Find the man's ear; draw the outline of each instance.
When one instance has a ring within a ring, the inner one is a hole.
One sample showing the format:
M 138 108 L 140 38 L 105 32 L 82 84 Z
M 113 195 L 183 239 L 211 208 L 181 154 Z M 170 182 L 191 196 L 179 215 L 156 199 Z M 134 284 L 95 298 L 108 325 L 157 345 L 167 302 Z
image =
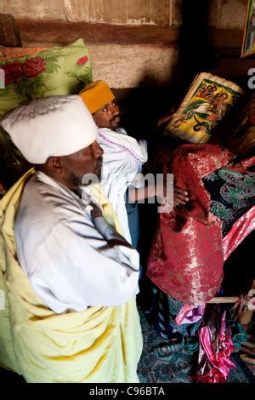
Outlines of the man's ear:
M 48 167 L 56 172 L 60 172 L 61 169 L 62 171 L 63 165 L 62 157 L 58 157 L 52 156 L 53 157 L 49 157 L 47 161 Z

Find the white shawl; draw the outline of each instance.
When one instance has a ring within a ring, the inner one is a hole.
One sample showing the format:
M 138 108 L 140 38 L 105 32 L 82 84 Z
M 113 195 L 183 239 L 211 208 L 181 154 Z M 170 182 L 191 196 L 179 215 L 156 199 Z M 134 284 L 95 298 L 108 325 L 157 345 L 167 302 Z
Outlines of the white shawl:
M 147 162 L 147 151 L 145 147 L 144 142 L 140 144 L 132 137 L 128 136 L 124 129 L 118 129 L 118 131 L 113 131 L 107 128 L 100 128 L 99 131 L 98 141 L 104 151 L 103 159 L 102 176 L 101 186 L 103 186 L 105 193 L 118 216 L 119 220 L 121 223 L 125 238 L 131 243 L 131 238 L 128 224 L 128 220 L 125 202 L 125 196 L 128 186 L 133 185 L 137 187 L 136 177 L 141 172 L 143 163 Z

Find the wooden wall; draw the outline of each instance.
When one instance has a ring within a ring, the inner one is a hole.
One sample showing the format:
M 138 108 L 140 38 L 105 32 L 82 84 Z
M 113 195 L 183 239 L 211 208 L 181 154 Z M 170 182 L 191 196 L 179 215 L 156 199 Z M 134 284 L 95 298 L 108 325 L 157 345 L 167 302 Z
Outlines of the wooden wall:
M 0 13 L 9 13 L 14 15 L 17 19 L 54 20 L 76 22 L 107 23 L 112 24 L 148 24 L 162 26 L 178 26 L 181 22 L 181 0 L 53 0 L 1 0 L 0 5 Z M 244 18 L 246 11 L 247 0 L 210 0 L 210 26 L 227 29 L 243 29 Z M 192 2 L 195 8 L 199 8 L 197 0 L 185 0 Z
M 168 26 L 175 25 L 180 23 L 180 0 L 53 0 L 11 0 L 1 0 L 0 9 L 1 13 L 7 12 L 12 14 L 17 18 L 42 19 L 50 19 L 63 21 L 76 22 L 108 23 L 111 24 L 151 24 L 161 26 Z

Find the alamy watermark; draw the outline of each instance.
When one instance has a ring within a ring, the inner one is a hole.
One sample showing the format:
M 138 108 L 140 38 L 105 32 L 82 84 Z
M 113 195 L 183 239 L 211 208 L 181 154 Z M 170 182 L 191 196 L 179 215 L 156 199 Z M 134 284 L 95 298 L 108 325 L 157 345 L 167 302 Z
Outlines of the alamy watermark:
M 250 78 L 248 80 L 247 84 L 249 89 L 255 89 L 255 68 L 250 68 L 248 71 L 248 76 L 250 76 Z
M 0 89 L 4 89 L 5 87 L 5 72 L 4 70 L 0 68 Z
M 149 173 L 144 175 L 140 172 L 137 176 L 134 182 L 130 185 L 126 176 L 121 176 L 111 177 L 111 186 L 115 187 L 116 191 L 120 193 L 123 188 L 128 187 L 126 201 L 130 203 L 136 203 L 143 204 L 147 203 L 152 204 L 158 204 L 158 213 L 166 213 L 172 211 L 174 200 L 174 183 L 173 174 L 153 174 Z M 94 174 L 85 174 L 82 180 L 82 184 L 86 186 L 92 184 L 96 184 L 101 182 L 100 178 Z

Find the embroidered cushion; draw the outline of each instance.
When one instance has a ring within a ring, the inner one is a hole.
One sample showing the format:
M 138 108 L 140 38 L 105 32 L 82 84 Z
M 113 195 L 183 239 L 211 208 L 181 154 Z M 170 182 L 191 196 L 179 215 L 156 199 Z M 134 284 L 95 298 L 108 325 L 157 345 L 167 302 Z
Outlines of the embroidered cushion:
M 49 49 L 31 48 L 22 48 L 18 49 L 12 48 L 2 48 L 0 51 L 0 66 L 1 70 L 0 85 L 0 116 L 4 114 L 8 111 L 25 102 L 36 98 L 54 95 L 64 95 L 77 93 L 83 88 L 85 84 L 92 82 L 92 68 L 88 49 L 82 39 L 79 39 L 68 46 L 60 47 L 54 47 Z
M 40 48 L 0 48 L 0 117 L 10 110 L 21 104 L 36 98 L 54 95 L 64 95 L 78 93 L 84 86 L 92 81 L 92 69 L 89 51 L 82 39 L 78 39 L 73 43 L 64 47 Z M 28 167 L 25 162 L 22 156 L 12 143 L 4 130 L 0 128 L 0 195 L 13 184 Z

